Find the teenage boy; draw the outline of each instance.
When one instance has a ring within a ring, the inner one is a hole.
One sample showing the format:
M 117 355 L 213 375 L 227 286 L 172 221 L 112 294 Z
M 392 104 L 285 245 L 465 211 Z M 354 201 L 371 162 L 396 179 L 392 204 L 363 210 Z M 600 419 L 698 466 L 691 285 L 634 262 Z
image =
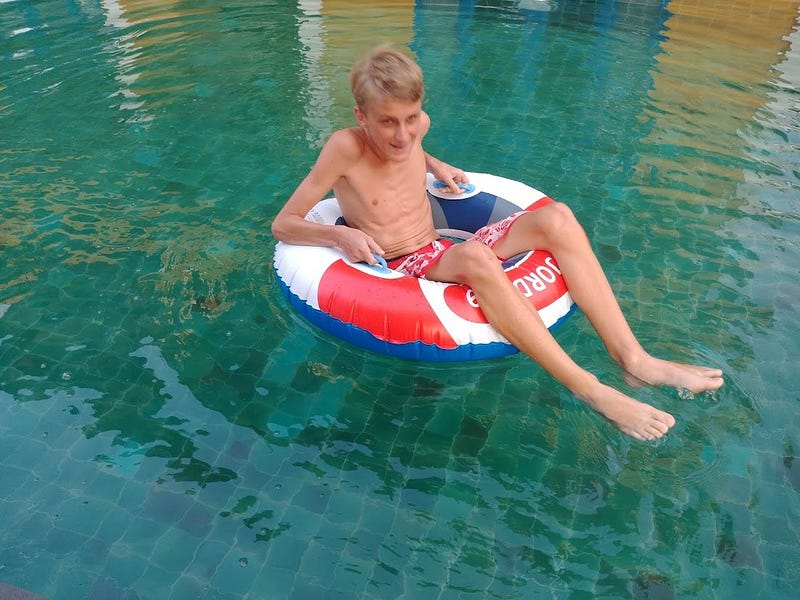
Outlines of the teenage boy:
M 672 415 L 634 399 L 600 382 L 596 377 L 576 364 L 549 333 L 535 310 L 507 278 L 498 259 L 536 248 L 549 251 L 558 263 L 573 298 L 600 336 L 612 358 L 634 379 L 651 385 L 666 385 L 695 392 L 718 389 L 723 383 L 721 370 L 670 362 L 655 358 L 642 349 L 626 321 L 584 231 L 566 204 L 554 203 L 534 211 L 523 211 L 478 231 L 472 239 L 456 244 L 437 236 L 426 191 L 426 170 L 447 184 L 453 193 L 459 193 L 458 183 L 468 183 L 464 172 L 425 153 L 422 143 L 431 121 L 422 108 L 424 90 L 421 69 L 407 56 L 384 45 L 354 66 L 349 79 L 356 104 L 354 111 L 358 126 L 334 132 L 325 144 L 315 164 L 275 218 L 271 227 L 275 239 L 292 244 L 338 247 L 350 261 L 376 263 L 374 253 L 385 258 L 393 269 L 431 280 L 470 285 L 489 323 L 515 346 L 623 432 L 641 441 L 662 437 L 676 422 Z M 306 213 L 333 188 L 348 226 L 323 225 L 305 220 Z

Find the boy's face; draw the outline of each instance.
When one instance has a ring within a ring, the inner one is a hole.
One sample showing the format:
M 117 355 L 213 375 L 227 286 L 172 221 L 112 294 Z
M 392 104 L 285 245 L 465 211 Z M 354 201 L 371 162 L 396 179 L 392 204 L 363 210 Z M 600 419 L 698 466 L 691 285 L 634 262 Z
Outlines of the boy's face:
M 421 101 L 408 101 L 392 99 L 370 99 L 363 111 L 356 106 L 355 114 L 359 124 L 366 134 L 372 148 L 379 157 L 392 161 L 401 161 L 407 159 L 419 138 L 422 112 Z

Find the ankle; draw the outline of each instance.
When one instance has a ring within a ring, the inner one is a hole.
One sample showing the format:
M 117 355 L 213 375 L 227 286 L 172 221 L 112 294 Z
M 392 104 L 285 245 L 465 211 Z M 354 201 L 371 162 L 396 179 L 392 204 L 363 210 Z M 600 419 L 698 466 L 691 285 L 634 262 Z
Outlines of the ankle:
M 566 386 L 574 396 L 583 401 L 591 403 L 591 399 L 596 396 L 598 388 L 603 385 L 596 376 L 586 370 L 579 379 L 571 382 Z
M 612 354 L 612 357 L 623 370 L 629 373 L 636 373 L 646 361 L 649 355 L 642 347 L 637 345 L 636 347 L 628 349 Z

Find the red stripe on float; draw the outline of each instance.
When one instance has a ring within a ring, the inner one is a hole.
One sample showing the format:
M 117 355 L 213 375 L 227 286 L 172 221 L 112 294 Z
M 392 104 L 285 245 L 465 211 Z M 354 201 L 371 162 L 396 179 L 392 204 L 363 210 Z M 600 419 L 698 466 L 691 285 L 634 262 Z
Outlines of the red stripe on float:
M 444 349 L 453 349 L 458 346 L 444 328 L 423 294 L 417 279 L 407 276 L 389 279 L 374 276 L 354 268 L 339 259 L 328 268 L 321 279 L 318 290 L 318 300 L 321 310 L 342 321 L 368 331 L 378 339 L 397 344 L 419 342 L 435 345 Z
M 523 261 L 506 271 L 506 275 L 512 283 L 528 300 L 538 310 L 544 308 L 561 298 L 567 291 L 567 286 L 551 254 L 540 249 L 532 253 Z M 488 323 L 478 305 L 472 289 L 462 285 L 453 285 L 446 288 L 444 292 L 445 301 L 449 309 L 461 318 L 474 323 Z
M 542 197 L 526 208 L 525 210 L 530 211 L 536 210 L 543 207 L 555 202 L 553 199 L 547 196 L 542 196 Z
M 538 311 L 561 298 L 568 291 L 566 283 L 555 260 L 551 254 L 543 250 L 535 250 L 523 261 L 507 271 L 506 274 L 512 282 Z

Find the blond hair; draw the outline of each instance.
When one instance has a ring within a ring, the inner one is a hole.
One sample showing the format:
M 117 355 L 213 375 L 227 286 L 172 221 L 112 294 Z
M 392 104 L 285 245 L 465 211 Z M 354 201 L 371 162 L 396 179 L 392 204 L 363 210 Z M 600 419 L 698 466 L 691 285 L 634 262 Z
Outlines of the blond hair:
M 424 96 L 424 89 L 422 72 L 420 68 L 411 58 L 387 45 L 382 45 L 372 50 L 368 56 L 355 64 L 350 74 L 350 86 L 357 105 L 363 112 L 369 100 L 373 98 L 392 99 L 413 102 L 422 100 Z

